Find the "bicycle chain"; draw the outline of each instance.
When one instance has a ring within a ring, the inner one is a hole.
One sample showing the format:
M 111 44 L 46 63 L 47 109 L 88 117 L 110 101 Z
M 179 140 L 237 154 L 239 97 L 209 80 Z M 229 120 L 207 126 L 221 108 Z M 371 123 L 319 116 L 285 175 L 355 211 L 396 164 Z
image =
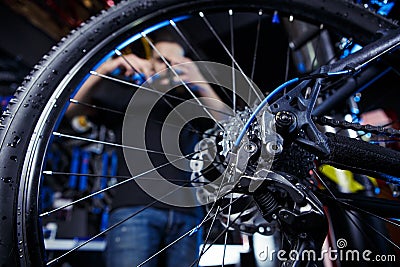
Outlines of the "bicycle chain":
M 400 130 L 398 130 L 391 128 L 385 128 L 382 126 L 373 126 L 368 124 L 366 125 L 361 125 L 361 124 L 344 121 L 341 121 L 325 117 L 321 117 L 313 116 L 312 119 L 315 122 L 321 125 L 327 125 L 333 127 L 337 127 L 345 130 L 349 129 L 357 131 L 363 131 L 363 132 L 386 136 L 391 137 L 400 137 Z

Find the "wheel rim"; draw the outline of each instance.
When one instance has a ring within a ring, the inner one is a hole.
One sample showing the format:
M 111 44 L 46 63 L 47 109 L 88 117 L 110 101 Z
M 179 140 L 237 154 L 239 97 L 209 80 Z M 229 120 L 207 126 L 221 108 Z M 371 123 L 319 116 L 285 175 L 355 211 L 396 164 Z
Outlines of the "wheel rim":
M 25 181 L 24 185 L 21 187 L 20 194 L 18 198 L 19 202 L 18 206 L 24 210 L 18 217 L 19 228 L 18 232 L 24 233 L 25 236 L 20 238 L 24 241 L 26 237 L 30 241 L 39 241 L 39 245 L 43 247 L 43 243 L 40 240 L 41 230 L 37 231 L 32 240 L 32 233 L 27 233 L 27 229 L 38 228 L 40 227 L 35 218 L 37 217 L 35 210 L 37 206 L 37 195 L 36 191 L 39 186 L 40 179 L 34 178 L 32 177 L 39 177 L 43 170 L 43 161 L 39 158 L 44 155 L 50 140 L 42 141 L 47 134 L 48 137 L 53 130 L 53 123 L 47 121 L 51 114 L 61 114 L 62 109 L 58 107 L 58 112 L 54 113 L 54 105 L 60 105 L 57 100 L 63 93 L 65 96 L 64 90 L 67 84 L 78 84 L 77 80 L 71 83 L 65 79 L 51 97 L 55 102 L 49 102 L 42 113 L 38 123 L 30 140 L 30 144 L 26 154 L 30 157 L 25 159 L 23 169 L 21 181 Z M 76 73 L 89 62 L 92 66 L 94 61 L 99 61 L 93 59 L 89 53 L 82 59 L 81 63 L 76 64 Z M 29 246 L 36 246 L 38 242 L 29 242 L 28 247 L 22 246 L 20 247 L 24 249 L 29 249 Z M 42 264 L 43 255 L 39 255 L 38 258 Z M 122 42 L 118 49 L 122 48 L 123 44 Z M 97 50 L 92 50 L 93 53 L 97 53 Z M 67 79 L 72 78 L 76 75 L 72 75 Z M 256 15 L 258 12 L 259 8 L 256 8 Z M 103 52 L 99 54 L 105 55 L 107 53 Z M 164 25 L 162 21 L 160 25 Z M 34 211 L 30 211 L 33 207 Z M 169 22 L 169 20 L 165 20 L 164 21 Z M 73 69 L 71 73 L 75 72 Z

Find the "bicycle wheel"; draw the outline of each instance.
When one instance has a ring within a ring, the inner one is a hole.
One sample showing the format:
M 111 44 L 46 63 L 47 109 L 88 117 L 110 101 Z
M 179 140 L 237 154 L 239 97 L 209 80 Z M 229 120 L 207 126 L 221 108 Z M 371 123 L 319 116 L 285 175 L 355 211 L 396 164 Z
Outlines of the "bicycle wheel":
M 309 66 L 304 65 L 304 48 L 311 49 L 310 43 L 330 44 L 342 40 L 355 40 L 362 45 L 368 44 L 390 30 L 398 27 L 395 23 L 359 6 L 346 1 L 254 1 L 250 2 L 236 1 L 185 1 L 170 0 L 166 1 L 125 1 L 95 17 L 65 38 L 47 54 L 18 90 L 9 108 L 2 116 L 1 145 L 1 174 L 0 195 L 1 225 L 0 229 L 1 251 L 0 260 L 1 266 L 44 266 L 54 262 L 46 256 L 41 220 L 46 214 L 41 209 L 39 200 L 41 187 L 49 177 L 47 155 L 55 137 L 91 142 L 59 131 L 67 105 L 88 105 L 71 100 L 85 81 L 101 63 L 129 46 L 140 46 L 140 39 L 167 27 L 177 32 L 193 54 L 199 60 L 215 61 L 237 68 L 239 75 L 246 73 L 261 88 L 272 88 L 282 83 L 290 77 L 314 70 L 315 68 L 343 55 L 345 48 L 324 47 L 314 51 Z M 218 94 L 235 111 L 244 112 L 247 98 L 262 97 L 259 91 L 237 96 L 221 88 Z M 297 20 L 317 26 L 310 30 L 302 24 L 289 25 Z M 294 36 L 294 26 L 308 31 L 302 36 Z M 240 40 L 254 38 L 254 49 L 246 48 L 247 43 Z M 198 34 L 191 37 L 193 27 L 197 27 Z M 244 79 L 246 90 L 253 87 Z M 205 72 L 214 70 L 213 66 L 207 66 Z M 145 145 L 146 153 L 154 152 Z M 265 72 L 269 73 L 271 78 L 265 79 Z M 85 202 L 85 196 L 75 202 Z M 267 35 L 260 34 L 261 30 L 265 30 Z M 273 41 L 268 40 L 267 36 L 273 36 Z M 278 68 L 279 62 L 285 62 Z M 242 69 L 240 65 L 249 66 Z

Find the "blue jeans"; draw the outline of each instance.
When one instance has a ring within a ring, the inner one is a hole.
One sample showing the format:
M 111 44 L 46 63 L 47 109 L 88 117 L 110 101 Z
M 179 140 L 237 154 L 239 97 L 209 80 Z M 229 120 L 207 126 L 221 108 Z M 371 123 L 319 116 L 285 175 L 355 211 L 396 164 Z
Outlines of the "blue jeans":
M 148 208 L 109 232 L 107 236 L 106 261 L 108 267 L 115 267 L 136 266 L 146 260 L 167 245 L 171 243 L 192 229 L 200 223 L 200 218 L 185 213 L 166 209 Z M 165 252 L 149 261 L 144 266 L 148 267 L 163 266 L 169 267 L 186 266 L 190 266 L 198 257 L 201 238 L 201 232 L 199 231 L 192 235 L 185 237 L 169 248 Z M 128 217 L 144 206 L 135 206 L 137 207 L 122 208 L 118 209 L 110 214 L 110 226 Z

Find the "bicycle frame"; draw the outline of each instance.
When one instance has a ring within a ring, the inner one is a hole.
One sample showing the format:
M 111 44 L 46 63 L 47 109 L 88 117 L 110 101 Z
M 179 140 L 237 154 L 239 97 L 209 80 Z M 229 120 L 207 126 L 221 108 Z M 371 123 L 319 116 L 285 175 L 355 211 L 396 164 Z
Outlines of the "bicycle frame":
M 329 65 L 329 71 L 339 71 L 348 68 L 352 69 L 356 72 L 360 72 L 354 80 L 338 88 L 336 92 L 329 100 L 322 103 L 313 111 L 313 115 L 322 115 L 338 103 L 346 99 L 357 92 L 359 85 L 366 83 L 380 75 L 379 71 L 384 72 L 388 70 L 379 70 L 375 69 L 371 70 L 367 68 L 368 64 L 382 56 L 384 56 L 397 48 L 400 44 L 400 32 L 398 29 L 391 32 L 374 42 L 369 44 L 359 51 L 346 57 L 335 63 Z M 399 59 L 399 54 L 392 54 L 395 58 Z

